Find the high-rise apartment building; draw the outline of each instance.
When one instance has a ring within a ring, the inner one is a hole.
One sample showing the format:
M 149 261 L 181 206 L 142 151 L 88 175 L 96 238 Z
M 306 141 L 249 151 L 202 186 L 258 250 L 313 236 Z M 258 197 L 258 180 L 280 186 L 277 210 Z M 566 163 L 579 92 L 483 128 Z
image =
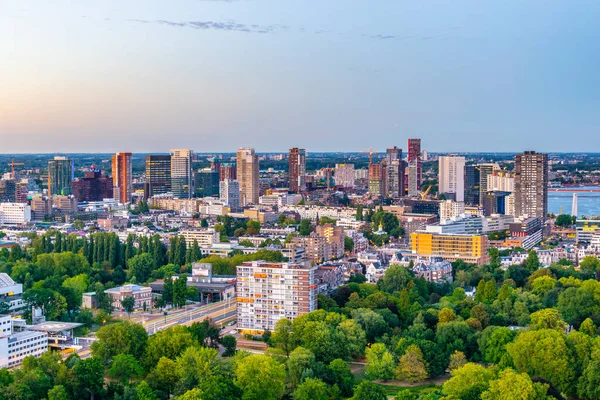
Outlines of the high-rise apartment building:
M 305 180 L 306 174 L 306 153 L 305 149 L 293 148 L 289 150 L 289 190 L 294 193 L 302 192 L 306 190 L 306 184 Z
M 336 164 L 335 168 L 334 175 L 335 186 L 340 186 L 344 188 L 353 188 L 355 183 L 355 177 L 354 164 Z
M 388 195 L 394 198 L 402 197 L 404 194 L 404 184 L 405 164 L 402 158 L 402 150 L 395 146 L 386 150 L 386 157 L 385 157 L 387 172 L 387 191 Z
M 534 152 L 536 151 L 527 151 L 522 154 L 515 155 L 515 212 L 517 217 L 539 217 L 543 221 L 546 219 L 548 207 L 548 194 L 547 190 L 548 182 L 548 155 Z
M 146 157 L 146 172 L 147 196 L 148 197 L 167 193 L 171 191 L 171 155 L 150 155 Z
M 471 205 L 475 205 L 479 204 L 480 196 L 480 171 L 477 165 L 470 164 L 465 166 L 465 187 L 464 200 L 466 204 Z
M 487 177 L 487 192 L 505 192 L 510 193 L 514 192 L 514 176 L 510 172 L 500 171 L 493 171 L 493 173 Z
M 174 197 L 182 199 L 189 199 L 193 197 L 194 191 L 194 183 L 192 171 L 192 151 L 188 149 L 175 149 L 171 151 L 171 189 Z
M 464 181 L 465 175 L 465 158 L 461 156 L 439 156 L 439 193 L 446 195 L 447 198 L 459 202 L 464 202 L 465 183 Z
M 408 197 L 417 197 L 420 189 L 419 168 L 419 164 L 417 160 L 413 160 L 408 163 Z
M 331 248 L 331 256 L 334 258 L 339 258 L 343 257 L 344 253 L 344 228 L 328 223 L 330 224 L 317 225 L 315 232 L 318 236 L 325 237 L 327 241 Z
M 74 179 L 74 164 L 73 160 L 60 156 L 55 156 L 54 159 L 48 161 L 48 188 L 50 196 L 57 195 L 71 195 L 72 182 Z
M 317 309 L 317 290 L 315 278 L 316 267 L 306 267 L 302 265 L 286 263 L 275 263 L 263 261 L 250 261 L 237 267 L 237 325 L 241 334 L 261 334 L 268 330 L 273 332 L 276 322 L 283 318 L 293 319 Z
M 240 208 L 240 186 L 238 181 L 231 179 L 225 179 L 219 183 L 219 192 L 220 200 L 225 204 L 229 206 L 232 210 L 236 210 Z
M 113 188 L 113 198 L 123 204 L 131 202 L 132 188 L 132 168 L 131 159 L 132 153 L 128 152 L 119 152 L 112 156 L 112 166 Z
M 384 161 L 381 163 L 373 164 L 369 164 L 369 195 L 376 197 L 383 197 L 387 196 L 387 169 Z
M 413 190 L 416 186 L 418 192 L 421 186 L 422 171 L 421 160 L 421 139 L 408 139 L 408 150 L 407 161 L 410 169 L 411 162 L 413 162 L 416 169 L 416 174 L 413 174 L 413 178 L 414 182 L 411 182 L 411 174 L 409 173 L 408 183 L 409 187 L 409 193 L 412 186 Z
M 237 180 L 240 186 L 240 200 L 242 207 L 251 204 L 258 204 L 259 198 L 260 183 L 259 180 L 259 163 L 258 158 L 253 148 L 240 148 L 237 152 Z

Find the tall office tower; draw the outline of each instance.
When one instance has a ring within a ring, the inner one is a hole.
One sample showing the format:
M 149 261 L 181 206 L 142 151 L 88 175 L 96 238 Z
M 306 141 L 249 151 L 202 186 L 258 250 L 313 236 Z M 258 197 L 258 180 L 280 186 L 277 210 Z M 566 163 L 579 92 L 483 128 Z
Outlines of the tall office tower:
M 289 190 L 294 193 L 302 192 L 306 190 L 306 184 L 305 180 L 306 172 L 306 154 L 305 149 L 293 148 L 289 150 Z
M 219 183 L 219 192 L 220 200 L 225 204 L 229 206 L 232 210 L 236 210 L 240 208 L 240 186 L 238 181 L 231 179 L 225 179 Z
M 166 193 L 171 191 L 171 155 L 150 155 L 146 157 L 146 180 L 148 191 L 148 197 Z
M 17 192 L 17 185 L 15 179 L 0 179 L 0 202 L 16 202 Z
M 132 153 L 128 152 L 119 152 L 112 156 L 112 166 L 113 188 L 113 198 L 123 204 L 131 202 L 132 188 L 132 168 L 131 159 Z
M 408 197 L 417 197 L 420 189 L 419 181 L 418 160 L 413 160 L 408 163 Z
M 464 177 L 465 185 L 464 200 L 466 204 L 471 205 L 475 205 L 479 204 L 480 190 L 480 173 L 479 169 L 477 165 L 470 164 L 465 166 L 465 179 Z
M 195 191 L 196 197 L 209 197 L 219 195 L 219 172 L 214 171 L 210 168 L 206 168 L 196 172 L 195 177 Z
M 387 170 L 385 162 L 375 164 L 369 164 L 369 195 L 377 197 L 385 197 L 387 194 Z
M 464 180 L 465 176 L 465 158 L 461 156 L 439 156 L 439 194 L 445 194 L 447 198 L 459 202 L 463 202 L 464 198 L 465 184 Z
M 522 154 L 515 155 L 515 210 L 517 217 L 539 217 L 543 221 L 546 219 L 548 206 L 548 194 L 547 190 L 548 182 L 548 155 L 537 153 L 534 151 L 527 151 Z
M 259 181 L 259 163 L 258 158 L 253 148 L 239 148 L 237 152 L 237 180 L 240 185 L 240 200 L 242 207 L 251 204 L 258 204 L 260 184 Z
M 227 164 L 221 164 L 220 167 L 220 178 L 219 176 L 220 181 L 227 179 L 235 180 L 237 177 L 236 166 L 237 165 L 229 163 L 225 163 Z
M 55 156 L 53 160 L 49 160 L 48 165 L 48 185 L 49 195 L 70 195 L 72 182 L 74 179 L 74 165 L 73 160 L 60 156 Z
M 104 199 L 112 197 L 113 185 L 112 180 L 101 173 L 101 171 L 96 169 L 96 168 L 93 164 L 85 174 L 84 178 L 80 178 L 73 181 L 72 186 L 72 195 L 80 202 L 101 201 Z
M 173 192 L 173 196 L 182 199 L 188 199 L 192 198 L 194 191 L 194 184 L 192 170 L 192 151 L 188 149 L 175 149 L 171 151 L 171 191 Z
M 387 186 L 388 195 L 394 198 L 402 197 L 404 194 L 404 174 L 405 166 L 402 157 L 402 150 L 395 146 L 386 150 L 387 178 Z
M 412 183 L 412 188 L 416 187 L 418 192 L 421 186 L 422 169 L 421 162 L 421 139 L 408 139 L 408 151 L 407 160 L 410 169 L 410 162 L 415 162 L 416 174 L 413 178 L 417 181 Z M 410 179 L 410 172 L 409 175 L 409 190 L 411 185 Z
M 571 214 L 572 216 L 577 217 L 578 215 L 578 195 L 577 193 L 573 193 L 572 202 L 572 210 Z
M 355 175 L 354 172 L 354 164 L 336 164 L 335 167 L 334 176 L 335 186 L 340 186 L 346 188 L 353 188 L 354 186 Z
M 486 163 L 484 164 L 480 164 L 477 166 L 479 170 L 479 180 L 480 185 L 479 196 L 479 204 L 481 205 L 483 204 L 483 200 L 487 192 L 488 181 L 488 177 L 494 173 L 494 171 L 498 171 L 501 169 L 497 163 Z

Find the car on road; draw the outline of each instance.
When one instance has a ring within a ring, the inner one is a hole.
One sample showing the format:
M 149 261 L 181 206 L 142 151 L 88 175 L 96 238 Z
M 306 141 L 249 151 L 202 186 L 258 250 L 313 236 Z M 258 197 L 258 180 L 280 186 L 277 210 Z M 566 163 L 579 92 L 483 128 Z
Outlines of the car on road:
M 237 334 L 237 330 L 232 330 L 228 332 L 230 333 L 228 334 L 232 335 Z

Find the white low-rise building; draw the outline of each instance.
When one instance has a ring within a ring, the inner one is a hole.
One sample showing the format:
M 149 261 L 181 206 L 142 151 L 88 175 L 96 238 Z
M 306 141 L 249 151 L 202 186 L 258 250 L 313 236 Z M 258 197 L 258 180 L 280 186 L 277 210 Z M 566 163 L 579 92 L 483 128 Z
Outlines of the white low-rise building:
M 0 368 L 8 368 L 15 367 L 21 364 L 23 359 L 28 356 L 40 357 L 48 350 L 48 334 L 45 332 L 31 331 L 27 330 L 19 332 L 13 332 L 13 321 L 10 315 L 0 315 Z
M 13 225 L 17 225 L 26 223 L 31 221 L 31 208 L 28 204 L 24 203 L 4 203 L 0 203 L 0 224 Z
M 279 212 L 291 212 L 298 213 L 302 219 L 309 219 L 313 220 L 319 217 L 328 217 L 336 220 L 343 219 L 348 219 L 355 215 L 356 211 L 355 209 L 347 207 L 330 207 L 311 205 L 303 206 L 305 205 L 287 205 L 279 208 Z
M 200 247 L 209 247 L 215 244 L 220 243 L 220 234 L 215 229 L 211 228 L 199 230 L 188 230 L 180 231 L 179 235 L 184 237 L 186 241 L 187 247 L 193 244 L 195 239 Z
M 16 314 L 22 312 L 26 307 L 26 305 L 22 298 L 23 289 L 22 284 L 14 282 L 8 274 L 4 273 L 0 273 L 0 302 L 8 303 L 9 307 L 9 312 Z

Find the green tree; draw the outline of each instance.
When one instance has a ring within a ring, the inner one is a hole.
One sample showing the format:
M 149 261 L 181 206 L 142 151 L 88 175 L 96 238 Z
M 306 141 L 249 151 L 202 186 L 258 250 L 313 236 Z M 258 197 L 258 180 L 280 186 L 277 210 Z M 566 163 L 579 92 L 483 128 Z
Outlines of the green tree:
M 175 361 L 172 360 L 166 357 L 161 357 L 156 365 L 147 378 L 148 381 L 154 390 L 164 393 L 164 397 L 168 399 L 172 393 L 180 377 Z
M 340 390 L 342 395 L 347 397 L 351 396 L 354 383 L 355 377 L 349 367 L 347 362 L 341 359 L 335 359 L 329 364 L 328 368 L 331 375 L 332 383 L 338 386 Z
M 352 238 L 348 236 L 344 236 L 344 250 L 349 253 L 353 251 L 354 247 L 354 242 Z
M 487 369 L 480 365 L 472 363 L 468 363 L 457 369 L 451 371 L 451 378 L 443 384 L 442 390 L 444 394 L 454 399 L 479 399 L 481 394 L 488 388 L 489 382 L 493 379 L 494 375 L 493 371 Z
M 514 340 L 515 332 L 505 327 L 490 326 L 483 330 L 478 340 L 479 348 L 482 355 L 487 362 L 495 364 L 499 363 L 506 353 L 506 345 Z
M 236 351 L 237 341 L 235 337 L 230 335 L 226 335 L 221 339 L 221 343 L 225 349 L 225 351 L 223 354 L 224 357 L 229 357 L 235 355 Z
M 546 308 L 548 309 L 543 309 L 531 314 L 531 323 L 529 327 L 536 330 L 543 329 L 554 329 L 562 332 L 566 329 L 566 325 L 562 318 L 558 310 L 550 308 Z
M 579 380 L 577 387 L 578 396 L 582 399 L 587 400 L 600 399 L 600 359 L 597 358 L 590 361 Z
M 559 294 L 557 306 L 558 310 L 568 324 L 572 325 L 578 328 L 585 319 L 594 314 L 597 309 L 596 301 L 593 293 L 582 288 L 578 288 L 570 287 Z
M 553 385 L 558 387 L 567 394 L 573 393 L 573 374 L 571 353 L 567 346 L 564 333 L 553 329 L 540 329 L 520 333 L 513 342 L 506 346 L 507 350 L 511 357 L 518 371 L 527 373 L 531 376 L 541 377 L 550 381 Z
M 252 220 L 249 220 L 246 224 L 246 234 L 251 235 L 256 235 L 260 233 L 261 226 L 260 222 Z
M 167 329 L 159 331 L 148 338 L 147 345 L 145 349 L 144 360 L 144 364 L 148 370 L 154 367 L 161 358 L 165 357 L 169 359 L 174 360 L 183 353 L 184 350 L 194 344 L 194 340 L 189 330 L 183 326 L 174 326 Z
M 135 298 L 132 296 L 125 296 L 121 301 L 121 305 L 130 318 L 130 316 L 134 309 L 135 305 Z
M 304 382 L 300 384 L 294 392 L 293 396 L 294 400 L 329 400 L 329 391 L 327 386 L 324 382 L 319 379 L 307 378 Z
M 208 220 L 206 218 L 202 218 L 201 223 L 201 228 L 208 228 L 209 226 Z
M 173 281 L 171 275 L 167 275 L 166 277 L 165 275 L 162 293 L 162 297 L 165 303 L 170 304 L 173 302 L 173 296 L 174 288 Z
M 128 354 L 120 354 L 115 356 L 111 364 L 109 371 L 109 376 L 114 379 L 119 379 L 122 384 L 130 383 L 132 378 L 140 378 L 143 374 L 143 369 L 139 363 L 132 355 Z
M 130 354 L 136 359 L 141 359 L 144 353 L 147 344 L 148 336 L 146 330 L 140 325 L 127 322 L 122 322 L 101 327 L 96 334 L 97 340 L 92 344 L 91 349 L 94 356 L 99 358 L 106 363 L 110 363 L 115 356 L 121 354 Z
M 290 353 L 293 349 L 292 338 L 292 322 L 286 318 L 282 318 L 276 322 L 273 334 L 271 338 L 272 343 L 283 350 L 287 357 L 289 357 Z
M 311 220 L 307 219 L 303 219 L 300 224 L 298 231 L 298 233 L 302 236 L 308 236 L 312 231 Z
M 154 267 L 154 262 L 151 255 L 146 253 L 144 253 L 135 256 L 129 260 L 128 269 L 129 267 L 129 275 L 136 277 L 137 282 L 146 282 L 150 278 L 152 271 Z
M 186 304 L 187 296 L 187 277 L 184 275 L 180 275 L 174 284 L 173 291 L 173 304 L 178 307 L 182 307 Z
M 525 262 L 526 269 L 532 272 L 537 271 L 535 270 L 539 269 L 540 265 L 539 259 L 536 251 L 534 250 L 530 250 L 528 254 L 528 256 Z
M 581 270 L 592 273 L 596 273 L 600 272 L 600 261 L 597 257 L 593 256 L 590 255 L 583 258 L 583 259 L 580 263 Z
M 457 351 L 455 351 L 450 357 L 450 362 L 448 368 L 451 371 L 461 367 L 467 363 L 467 360 L 463 352 Z
M 426 369 L 426 364 L 422 352 L 419 347 L 415 345 L 410 345 L 400 359 L 397 367 L 395 371 L 395 375 L 397 379 L 410 382 L 420 382 L 428 378 L 428 375 Z
M 152 388 L 150 386 L 146 381 L 141 381 L 136 387 L 136 400 L 158 400 L 158 399 Z
M 391 265 L 385 272 L 383 278 L 377 283 L 380 289 L 389 293 L 393 293 L 397 291 L 404 289 L 414 276 L 408 269 L 402 266 L 398 265 Z
M 64 385 L 56 385 L 50 390 L 49 390 L 47 395 L 48 399 L 49 400 L 68 400 L 71 398 L 70 397 Z
M 234 381 L 235 385 L 243 391 L 242 400 L 276 400 L 281 398 L 285 390 L 285 367 L 266 355 L 254 354 L 241 359 L 235 364 L 235 377 Z
M 573 219 L 571 215 L 565 214 L 561 214 L 556 217 L 555 224 L 556 226 L 565 227 L 571 227 L 573 224 Z
M 301 382 L 301 378 L 304 371 L 312 368 L 315 362 L 315 355 L 309 350 L 302 347 L 298 347 L 292 351 L 287 361 L 287 367 L 289 379 L 290 383 L 293 388 L 297 387 Z
M 351 400 L 387 400 L 387 395 L 384 389 L 380 386 L 374 383 L 367 381 L 363 381 L 357 386 L 353 396 Z
M 381 315 L 369 309 L 365 308 L 361 308 L 353 311 L 351 313 L 352 318 L 362 327 L 366 334 L 368 342 L 373 342 L 378 337 L 384 334 L 387 330 L 388 325 L 384 319 Z
M 394 378 L 394 373 L 395 363 L 393 357 L 387 349 L 385 345 L 381 343 L 376 343 L 366 350 L 367 366 L 365 370 L 367 376 L 373 379 L 379 379 L 388 380 Z
M 87 396 L 92 400 L 94 399 L 95 395 L 102 392 L 104 384 L 104 367 L 101 359 L 96 356 L 80 360 L 74 366 L 72 373 L 74 380 L 74 385 L 76 390 L 80 395 Z
M 544 385 L 539 383 L 533 383 L 530 377 L 525 373 L 518 373 L 511 369 L 506 369 L 500 372 L 498 379 L 491 381 L 488 390 L 481 395 L 481 400 L 496 400 L 511 399 L 538 400 L 546 399 L 546 393 L 548 389 L 548 385 Z
M 597 330 L 597 329 L 594 323 L 591 318 L 586 318 L 582 323 L 579 330 L 583 333 L 587 334 L 588 336 L 592 337 L 596 334 Z

